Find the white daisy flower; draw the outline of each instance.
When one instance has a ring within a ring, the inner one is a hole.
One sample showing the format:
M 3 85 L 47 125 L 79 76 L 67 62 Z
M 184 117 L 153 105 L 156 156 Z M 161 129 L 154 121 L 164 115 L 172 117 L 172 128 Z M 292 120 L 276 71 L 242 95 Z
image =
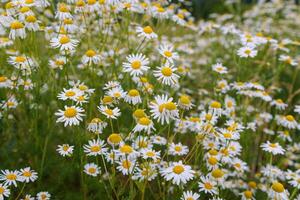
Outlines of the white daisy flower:
M 212 70 L 220 74 L 227 74 L 228 73 L 227 69 L 228 68 L 222 65 L 224 64 L 220 63 L 218 63 L 213 65 L 212 66 Z
M 179 114 L 176 103 L 172 102 L 173 98 L 169 98 L 167 95 L 163 95 L 161 96 L 157 95 L 156 97 L 155 95 L 155 101 L 150 103 L 149 107 L 150 107 L 151 116 L 155 119 L 157 119 L 161 124 L 168 123 L 171 121 L 169 120 L 175 119 L 179 117 Z
M 7 199 L 10 195 L 10 191 L 8 187 L 9 186 L 4 185 L 0 183 L 0 199 L 2 200 L 7 197 Z
M 142 37 L 148 39 L 152 39 L 157 38 L 157 35 L 150 26 L 147 26 L 143 28 L 141 27 L 137 27 L 136 31 L 139 37 Z
M 59 3 L 57 7 L 57 9 L 56 13 L 55 18 L 58 18 L 60 20 L 69 19 L 67 18 L 72 18 L 72 16 L 70 12 L 70 8 L 67 4 L 63 3 Z
M 6 186 L 15 185 L 13 186 L 17 187 L 17 182 L 20 181 L 18 182 L 23 182 L 23 179 L 20 172 L 16 170 L 13 171 L 9 170 L 1 170 L 0 180 L 4 182 L 2 183 Z
M 215 181 L 208 177 L 202 176 L 200 177 L 200 181 L 198 185 L 199 185 L 199 190 L 200 192 L 204 192 L 206 194 L 215 195 L 219 194 L 218 193 L 217 183 Z
M 280 154 L 284 154 L 285 150 L 277 143 L 270 143 L 270 141 L 266 141 L 268 142 L 261 144 L 262 149 L 265 151 L 272 153 L 274 155 Z
M 121 116 L 120 109 L 116 107 L 112 109 L 111 109 L 106 106 L 101 105 L 99 106 L 98 107 L 99 111 L 107 117 L 107 118 L 112 119 L 117 119 L 118 116 L 119 118 L 120 114 Z
M 298 125 L 298 124 L 293 115 L 285 115 L 287 116 L 282 115 L 278 116 L 280 115 L 276 116 L 277 123 L 280 125 L 284 126 L 285 128 L 292 129 L 296 129 Z
M 101 56 L 97 54 L 94 50 L 90 49 L 89 49 L 82 58 L 82 63 L 85 64 L 92 65 L 90 64 L 95 64 L 95 65 L 100 63 L 101 57 Z
M 160 81 L 164 84 L 170 86 L 172 86 L 178 83 L 178 80 L 180 76 L 175 73 L 176 69 L 177 70 L 170 62 L 166 62 L 166 64 L 157 68 L 158 69 L 154 71 L 153 75 Z
M 89 175 L 95 177 L 99 174 L 100 174 L 100 167 L 94 163 L 89 163 L 85 164 L 84 168 L 84 172 Z
M 38 178 L 37 173 L 38 172 L 34 172 L 36 171 L 30 169 L 30 167 L 26 167 L 26 168 L 20 170 L 21 178 L 22 178 L 22 182 L 27 182 L 25 183 L 33 182 Z
M 159 46 L 158 50 L 161 55 L 166 58 L 169 62 L 173 63 L 175 61 L 173 60 L 178 60 L 179 57 L 177 52 L 174 52 L 173 48 L 174 49 L 173 45 L 167 44 L 163 44 Z
M 107 123 L 103 121 L 99 118 L 95 118 L 91 120 L 91 121 L 88 125 L 87 130 L 96 134 L 100 134 L 104 131 L 103 130 L 107 125 Z
M 143 75 L 144 73 L 148 71 L 149 67 L 149 60 L 145 55 L 141 54 L 132 54 L 126 57 L 127 62 L 123 62 L 122 67 L 123 65 L 123 71 L 129 73 L 130 73 L 130 75 L 134 77 Z
M 194 193 L 193 191 L 187 191 L 183 192 L 183 196 L 182 194 L 181 200 L 198 200 L 200 196 L 198 193 Z
M 80 90 L 76 88 L 67 89 L 63 88 L 63 92 L 62 92 L 58 95 L 58 99 L 63 100 L 64 100 L 64 101 L 69 99 L 75 101 L 76 101 L 78 97 L 83 95 L 83 92 Z
M 64 110 L 59 109 L 58 112 L 55 113 L 55 115 L 59 117 L 56 122 L 64 122 L 64 126 L 67 127 L 65 126 L 79 125 L 80 121 L 83 121 L 82 116 L 84 116 L 83 111 L 84 113 L 84 109 L 81 108 L 76 106 L 69 106 L 71 107 L 66 106 L 65 105 Z
M 188 152 L 189 151 L 187 146 L 180 144 L 182 143 L 174 144 L 176 143 L 171 143 L 169 147 L 168 152 L 171 155 L 180 155 L 178 156 L 186 155 Z
M 128 93 L 126 93 L 125 99 L 124 97 L 125 102 L 129 102 L 127 103 L 135 105 L 141 103 L 142 103 L 142 99 L 141 99 L 139 91 L 135 89 L 131 89 Z
M 128 175 L 132 173 L 135 166 L 137 167 L 136 161 L 133 159 L 122 158 L 121 160 L 117 162 L 118 166 L 117 165 L 117 170 L 118 170 L 124 175 Z
M 51 196 L 49 192 L 43 191 L 38 193 L 37 192 L 36 199 L 39 200 L 50 200 Z
M 59 48 L 61 52 L 62 51 L 73 51 L 77 45 L 78 45 L 79 41 L 70 37 L 66 35 L 58 35 L 60 36 L 51 39 L 50 42 L 51 47 L 55 48 Z
M 106 153 L 108 149 L 108 148 L 104 147 L 106 146 L 104 141 L 99 139 L 95 140 L 94 138 L 93 140 L 89 140 L 87 145 L 82 146 L 84 147 L 84 152 L 89 156 L 93 156 L 102 155 Z
M 24 39 L 26 37 L 26 33 L 24 24 L 21 22 L 17 20 L 15 20 L 10 22 L 10 29 L 9 38 L 13 40 L 14 40 L 19 37 L 22 39 Z
M 142 117 L 137 120 L 137 125 L 134 127 L 133 132 L 140 132 L 144 131 L 148 134 L 150 134 L 153 129 L 153 131 L 155 130 L 154 125 L 152 121 L 152 120 L 147 117 Z
M 58 153 L 64 157 L 67 156 L 71 156 L 73 154 L 74 146 L 70 146 L 69 144 L 61 144 L 63 145 L 58 145 L 58 148 L 56 150 Z
M 178 161 L 180 162 L 174 162 L 170 163 L 170 166 L 165 168 L 162 168 L 160 172 L 164 178 L 168 181 L 172 180 L 172 183 L 178 185 L 182 184 L 180 183 L 186 184 L 186 183 L 194 178 L 194 174 L 195 172 L 196 171 L 192 170 L 191 166 L 182 164 L 182 161 Z
M 255 50 L 255 48 L 251 46 L 243 46 L 245 47 L 241 47 L 238 51 L 237 53 L 238 55 L 239 56 L 243 58 L 247 58 L 250 57 L 252 58 L 256 56 L 257 54 L 257 50 Z

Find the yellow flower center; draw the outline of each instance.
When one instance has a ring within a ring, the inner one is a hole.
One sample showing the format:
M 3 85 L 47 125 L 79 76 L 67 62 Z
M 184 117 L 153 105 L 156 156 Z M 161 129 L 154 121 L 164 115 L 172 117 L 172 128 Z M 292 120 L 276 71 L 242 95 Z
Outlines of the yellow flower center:
M 98 145 L 94 145 L 96 146 L 92 146 L 90 149 L 91 152 L 99 152 L 101 149 L 102 148 Z
M 87 0 L 87 3 L 90 5 L 94 5 L 96 2 L 96 0 Z
M 77 112 L 78 111 L 74 108 L 67 108 L 64 112 L 64 116 L 68 118 L 71 118 L 76 116 Z
M 138 123 L 142 125 L 147 126 L 151 123 L 151 120 L 150 119 L 146 117 L 141 117 L 143 118 L 140 118 Z
M 14 6 L 13 2 L 10 2 L 6 3 L 5 7 L 6 9 L 10 9 L 14 7 Z
M 165 76 L 170 77 L 173 73 L 172 69 L 169 67 L 164 67 L 161 69 L 161 73 Z
M 62 36 L 59 41 L 61 44 L 66 44 L 70 42 L 70 38 L 67 36 Z
M 176 174 L 180 174 L 184 172 L 184 167 L 180 165 L 177 165 L 173 167 L 173 172 Z
M 275 182 L 272 184 L 272 188 L 275 192 L 280 193 L 282 193 L 283 192 L 285 188 L 284 187 L 281 183 L 277 182 Z
M 149 157 L 154 157 L 155 155 L 155 153 L 151 151 L 150 151 L 145 154 Z
M 25 62 L 26 58 L 22 56 L 17 56 L 15 59 L 16 62 L 20 63 Z
M 128 96 L 134 97 L 139 96 L 139 94 L 138 90 L 133 89 L 131 90 L 130 90 L 128 94 L 130 95 Z
M 214 108 L 218 109 L 221 108 L 221 103 L 217 102 L 218 101 L 214 101 L 209 105 L 213 108 Z
M 5 82 L 7 79 L 8 78 L 4 76 L 0 76 L 0 83 L 3 82 Z
M 21 22 L 17 21 L 13 21 L 10 25 L 11 29 L 22 29 L 24 26 Z
M 122 145 L 124 146 L 120 147 L 120 151 L 123 153 L 128 154 L 132 153 L 133 151 L 132 147 L 128 145 Z
M 27 4 L 31 4 L 35 1 L 33 0 L 25 0 L 25 3 Z
M 2 187 L 0 187 L 0 194 L 2 195 L 4 193 L 5 189 Z
M 104 104 L 108 104 L 112 102 L 113 100 L 114 99 L 110 96 L 104 96 L 102 100 L 102 101 Z
M 211 183 L 207 182 L 205 183 L 204 184 L 204 188 L 208 190 L 211 190 L 213 187 Z
M 251 188 L 255 189 L 257 185 L 256 182 L 252 181 L 251 180 L 248 184 L 250 188 Z
M 218 154 L 217 150 L 213 149 L 211 149 L 210 151 L 209 149 L 209 154 L 212 155 L 217 155 Z
M 150 34 L 153 33 L 153 29 L 149 26 L 147 26 L 143 28 L 143 30 L 146 34 Z
M 11 107 L 15 105 L 15 103 L 11 101 L 8 101 L 7 104 L 8 107 Z
M 166 57 L 172 57 L 172 52 L 170 51 L 165 51 L 164 54 Z
M 289 115 L 285 116 L 286 120 L 290 121 L 290 122 L 295 120 L 293 116 L 292 115 Z
M 29 171 L 24 171 L 23 174 L 23 176 L 27 177 L 31 177 L 32 175 L 33 174 Z
M 208 121 L 210 121 L 212 118 L 212 114 L 209 114 L 209 113 L 205 115 L 205 119 Z
M 136 69 L 136 70 L 141 68 L 141 62 L 138 60 L 136 60 L 131 63 L 131 67 L 134 69 Z
M 79 7 L 83 7 L 85 4 L 86 3 L 82 0 L 80 0 L 76 2 L 76 6 Z
M 32 15 L 30 15 L 26 17 L 26 21 L 30 23 L 32 23 L 36 22 L 36 17 Z
M 59 5 L 59 11 L 64 13 L 69 12 L 69 10 L 66 4 L 63 3 Z
M 77 94 L 73 91 L 68 91 L 64 94 L 68 97 L 76 96 L 74 95 Z
M 208 162 L 210 165 L 216 165 L 218 161 L 215 157 L 211 156 L 213 157 L 209 157 Z
M 167 110 L 171 111 L 172 110 L 176 110 L 177 107 L 175 103 L 171 102 L 165 103 L 165 106 L 164 106 Z
M 97 53 L 93 50 L 89 50 L 84 54 L 88 57 L 94 57 L 96 54 Z
M 180 98 L 180 102 L 185 105 L 189 105 L 190 104 L 190 100 L 189 96 L 185 95 L 182 95 Z
M 113 110 L 109 109 L 107 109 L 104 111 L 107 115 L 112 116 L 113 114 Z
M 64 19 L 63 23 L 64 21 L 64 24 L 68 25 L 73 24 L 73 20 L 70 18 L 68 19 Z
M 271 143 L 268 145 L 272 148 L 276 148 L 277 146 L 277 144 L 275 143 Z
M 122 163 L 123 168 L 128 169 L 131 167 L 131 162 L 127 160 L 124 160 Z
M 146 115 L 144 111 L 145 110 L 140 109 L 136 109 L 138 110 L 135 110 L 133 114 L 135 116 L 133 117 L 140 118 L 147 116 Z
M 244 52 L 245 54 L 250 55 L 251 51 L 252 50 L 246 49 Z
M 113 133 L 108 137 L 108 140 L 110 143 L 117 144 L 121 142 L 122 140 L 121 136 L 119 135 L 121 134 Z
M 68 151 L 69 147 L 68 145 L 64 145 L 63 148 L 64 151 Z
M 177 152 L 181 152 L 182 151 L 182 147 L 180 146 L 175 146 L 174 150 Z
M 16 180 L 17 179 L 17 175 L 16 175 L 12 173 L 11 174 L 7 174 L 6 177 L 6 179 L 11 180 Z
M 244 190 L 244 195 L 247 199 L 251 199 L 252 197 L 252 192 L 248 190 L 246 190 L 245 192 Z
M 221 169 L 216 169 L 212 171 L 212 176 L 215 178 L 219 178 L 223 177 L 224 173 Z
M 21 13 L 25 13 L 31 10 L 30 9 L 29 7 L 22 7 L 20 10 Z
M 230 133 L 224 133 L 223 136 L 228 139 L 232 138 L 232 134 Z
M 88 171 L 91 175 L 92 174 L 96 173 L 96 168 L 91 167 L 91 168 L 88 169 Z
M 184 19 L 184 15 L 181 13 L 179 13 L 177 14 L 178 18 L 183 19 Z

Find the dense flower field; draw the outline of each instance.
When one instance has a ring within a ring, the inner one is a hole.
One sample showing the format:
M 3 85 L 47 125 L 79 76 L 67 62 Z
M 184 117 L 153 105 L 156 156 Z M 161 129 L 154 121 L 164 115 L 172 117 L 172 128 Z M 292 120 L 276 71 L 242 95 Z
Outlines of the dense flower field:
M 236 199 L 248 200 L 261 199 L 283 200 L 300 199 L 300 142 L 299 138 L 300 90 L 299 72 L 300 54 L 300 8 L 291 1 L 273 1 L 250 6 L 245 10 L 234 0 L 224 2 L 228 14 L 212 14 L 209 19 L 196 21 L 184 7 L 185 2 L 181 1 L 177 4 L 166 1 L 134 0 L 61 0 L 57 1 L 37 0 L 1 0 L 0 21 L 0 199 L 46 200 L 50 199 L 65 200 L 110 199 L 116 200 L 131 199 L 231 200 Z

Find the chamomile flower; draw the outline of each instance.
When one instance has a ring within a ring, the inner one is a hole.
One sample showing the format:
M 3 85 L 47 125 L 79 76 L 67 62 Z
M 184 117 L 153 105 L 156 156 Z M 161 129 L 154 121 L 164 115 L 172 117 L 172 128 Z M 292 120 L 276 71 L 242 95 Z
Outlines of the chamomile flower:
M 128 175 L 132 173 L 134 168 L 136 165 L 136 161 L 133 159 L 122 158 L 121 160 L 117 162 L 118 166 L 117 165 L 117 170 L 118 170 L 124 175 Z
M 180 144 L 182 143 L 174 144 L 176 143 L 171 143 L 169 147 L 168 152 L 171 155 L 180 155 L 178 156 L 186 155 L 188 152 L 189 151 L 187 146 Z
M 282 115 L 280 116 L 276 116 L 277 123 L 280 125 L 281 125 L 286 128 L 291 129 L 296 129 L 298 125 L 298 124 L 293 115 L 288 115 L 284 116 Z
M 20 170 L 20 174 L 21 176 L 22 182 L 27 182 L 25 183 L 34 182 L 36 179 L 37 181 L 38 175 L 37 177 L 37 172 L 34 172 L 36 171 L 30 169 L 30 167 L 26 167 L 26 168 Z
M 99 105 L 101 106 L 98 106 L 99 111 L 108 118 L 111 119 L 117 119 L 118 116 L 119 118 L 120 114 L 121 116 L 120 109 L 116 107 L 112 109 L 107 107 L 108 106 Z
M 123 65 L 123 71 L 129 73 L 130 75 L 134 77 L 143 75 L 149 68 L 149 60 L 145 55 L 141 54 L 132 54 L 126 57 L 127 62 L 123 62 L 122 67 Z
M 70 146 L 69 144 L 61 144 L 63 145 L 58 145 L 56 150 L 60 155 L 64 157 L 67 156 L 71 156 L 73 154 L 74 146 Z
M 270 102 L 272 103 L 269 103 L 273 106 L 274 106 L 279 110 L 285 110 L 285 107 L 286 109 L 288 105 L 284 103 L 281 99 L 277 99 Z
M 89 163 L 85 164 L 84 168 L 84 172 L 89 175 L 95 177 L 99 174 L 100 174 L 100 167 L 94 163 Z
M 59 3 L 61 4 L 58 4 L 56 13 L 55 18 L 58 18 L 60 20 L 69 19 L 67 18 L 72 18 L 72 16 L 70 12 L 70 8 L 67 4 L 63 3 Z
M 173 184 L 180 185 L 182 182 L 182 184 L 186 184 L 186 183 L 194 178 L 195 171 L 193 170 L 192 170 L 191 166 L 182 164 L 182 161 L 178 161 L 180 162 L 174 162 L 170 163 L 170 166 L 165 168 L 162 168 L 160 172 L 164 178 L 168 181 L 172 181 Z
M 181 198 L 181 200 L 198 200 L 200 196 L 198 193 L 194 193 L 191 191 L 187 191 L 183 192 L 183 194 Z
M 33 60 L 29 57 L 25 55 L 21 55 L 19 56 L 10 56 L 8 62 L 16 68 L 21 70 L 25 70 L 34 66 L 34 64 Z
M 280 154 L 284 154 L 285 150 L 277 143 L 270 143 L 268 140 L 267 142 L 262 144 L 261 146 L 263 150 L 271 153 L 274 155 Z
M 170 62 L 172 63 L 175 61 L 173 60 L 178 60 L 179 56 L 178 57 L 178 53 L 173 50 L 174 49 L 173 45 L 165 44 L 163 44 L 159 46 L 158 50 L 160 54 Z
M 90 49 L 86 51 L 84 56 L 82 58 L 82 63 L 85 64 L 92 65 L 90 64 L 95 64 L 95 65 L 99 63 L 101 59 L 101 56 L 96 53 L 97 52 L 91 49 Z
M 94 156 L 101 155 L 105 154 L 108 149 L 105 146 L 105 142 L 103 140 L 97 139 L 98 140 L 92 139 L 94 140 L 90 140 L 89 139 L 88 144 L 87 144 L 83 146 L 84 150 L 85 153 L 89 156 Z
M 55 48 L 59 48 L 61 52 L 62 51 L 73 51 L 75 49 L 79 42 L 78 40 L 74 39 L 67 35 L 60 35 L 57 37 L 55 37 L 51 39 L 50 43 L 51 47 Z
M 17 187 L 17 182 L 20 181 L 18 182 L 23 182 L 23 179 L 20 172 L 16 170 L 13 171 L 9 170 L 1 170 L 0 178 L 1 182 L 2 180 L 5 186 L 15 185 L 13 186 Z
M 280 55 L 279 60 L 283 62 L 292 66 L 297 66 L 298 65 L 297 61 L 291 58 L 290 56 L 286 55 Z
M 156 151 L 152 149 L 145 148 L 140 151 L 143 159 L 151 159 L 155 161 L 159 159 L 160 159 L 160 151 Z
M 237 53 L 238 55 L 239 56 L 243 58 L 248 58 L 248 57 L 252 58 L 256 56 L 257 54 L 257 50 L 255 50 L 255 48 L 251 46 L 246 46 L 242 47 L 239 49 Z
M 9 38 L 13 40 L 14 40 L 19 37 L 22 39 L 24 39 L 26 37 L 26 33 L 24 24 L 21 22 L 17 20 L 15 20 L 10 22 L 10 29 Z
M 138 37 L 142 37 L 148 39 L 153 39 L 157 38 L 157 35 L 150 26 L 140 27 L 141 26 L 137 27 L 136 31 L 138 35 Z
M 66 89 L 64 87 L 63 91 L 64 92 L 62 92 L 58 95 L 58 99 L 63 100 L 65 101 L 69 99 L 75 101 L 76 101 L 79 96 L 83 95 L 83 92 L 76 88 Z
M 130 89 L 132 90 L 129 90 L 124 99 L 126 103 L 127 102 L 131 104 L 134 105 L 141 103 L 142 103 L 142 102 L 139 91 L 135 89 Z
M 56 122 L 63 122 L 65 127 L 67 126 L 78 125 L 79 125 L 80 121 L 84 120 L 81 118 L 84 116 L 83 111 L 84 113 L 84 109 L 81 108 L 76 106 L 69 106 L 71 107 L 66 106 L 65 105 L 64 110 L 59 109 L 55 114 L 58 118 Z
M 36 199 L 39 200 L 50 200 L 51 196 L 49 192 L 43 191 L 38 193 L 37 192 Z
M 8 198 L 10 195 L 10 191 L 8 187 L 9 186 L 4 185 L 0 183 L 0 199 L 3 200 L 6 196 Z
M 212 66 L 212 70 L 220 74 L 227 74 L 228 73 L 227 69 L 228 68 L 222 65 L 224 64 L 220 63 L 218 63 L 213 65 Z
M 187 110 L 191 109 L 194 105 L 191 100 L 191 97 L 187 95 L 183 94 L 184 95 L 181 95 L 178 101 L 178 106 L 183 109 L 186 110 Z
M 288 191 L 284 188 L 283 184 L 277 181 L 276 181 L 274 182 L 273 182 L 271 187 L 269 191 L 268 192 L 269 197 L 273 199 L 289 200 L 288 199 Z
M 207 176 L 208 177 L 202 176 L 200 177 L 200 181 L 198 185 L 199 185 L 199 190 L 200 192 L 204 192 L 206 194 L 215 195 L 219 194 L 218 193 L 217 183 L 213 180 Z
M 9 109 L 16 108 L 18 105 L 19 104 L 17 100 L 14 96 L 11 96 L 8 100 L 4 101 L 2 101 L 2 108 Z
M 220 116 L 222 113 L 222 106 L 220 102 L 216 101 L 212 101 L 210 104 L 209 109 L 210 113 L 212 113 L 214 115 Z
M 173 66 L 170 62 L 165 62 L 167 63 L 162 66 L 158 67 L 157 70 L 154 71 L 154 75 L 158 80 L 159 81 L 163 82 L 161 83 L 170 86 L 172 86 L 178 83 L 179 75 L 178 75 L 175 73 L 177 69 L 177 68 Z
M 35 198 L 28 194 L 27 193 L 23 199 L 20 200 L 35 200 Z
M 151 102 L 149 106 L 151 110 L 150 111 L 153 118 L 158 120 L 161 124 L 168 123 L 169 123 L 171 119 L 175 119 L 178 118 L 179 114 L 176 103 L 172 102 L 173 98 L 170 98 L 166 95 L 158 96 L 160 95 L 156 96 L 155 97 L 155 101 Z
M 116 133 L 112 133 L 112 135 L 111 133 L 107 139 L 107 141 L 110 145 L 114 146 L 117 145 L 119 145 L 122 141 L 123 140 L 120 134 Z
M 241 193 L 240 193 L 242 200 L 254 200 L 253 192 L 250 190 L 246 190 L 244 191 Z
M 140 132 L 144 131 L 148 134 L 150 134 L 152 130 L 153 131 L 155 130 L 154 125 L 151 119 L 147 117 L 142 117 L 137 120 L 137 125 L 134 127 L 133 132 Z
M 103 121 L 99 118 L 93 118 L 89 124 L 88 125 L 87 130 L 96 134 L 100 134 L 104 131 L 103 130 L 107 125 L 107 123 Z

